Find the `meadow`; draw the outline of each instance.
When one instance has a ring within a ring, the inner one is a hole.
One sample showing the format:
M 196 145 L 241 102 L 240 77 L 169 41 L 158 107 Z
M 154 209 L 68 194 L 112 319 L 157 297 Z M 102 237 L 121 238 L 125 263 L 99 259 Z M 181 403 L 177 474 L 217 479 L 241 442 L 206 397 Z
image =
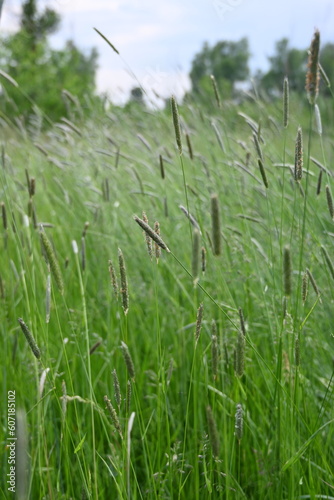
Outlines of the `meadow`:
M 334 274 L 332 182 L 334 102 L 319 95 L 316 109 L 305 96 L 289 95 L 289 110 L 280 97 L 270 101 L 253 89 L 241 102 L 216 101 L 213 91 L 211 110 L 195 104 L 178 106 L 180 135 L 175 110 L 154 111 L 135 105 L 128 109 L 92 110 L 91 119 L 80 120 L 80 104 L 70 103 L 70 118 L 44 131 L 38 116 L 26 126 L 2 118 L 0 184 L 2 211 L 0 275 L 1 395 L 1 498 L 15 498 L 8 490 L 8 391 L 15 391 L 16 493 L 18 499 L 297 499 L 334 498 L 333 325 Z M 160 224 L 160 247 L 133 217 L 147 220 L 153 232 Z

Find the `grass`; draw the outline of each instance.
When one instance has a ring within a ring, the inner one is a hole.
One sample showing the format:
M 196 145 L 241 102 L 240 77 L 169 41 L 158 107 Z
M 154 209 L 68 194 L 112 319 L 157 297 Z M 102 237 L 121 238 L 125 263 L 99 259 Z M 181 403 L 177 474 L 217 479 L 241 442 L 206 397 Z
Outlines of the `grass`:
M 176 143 L 171 111 L 150 112 L 134 106 L 129 114 L 116 107 L 82 124 L 73 116 L 69 124 L 55 124 L 46 134 L 34 124 L 26 128 L 2 122 L 1 202 L 6 213 L 6 226 L 1 229 L 0 310 L 2 408 L 6 408 L 8 391 L 15 391 L 21 429 L 16 451 L 20 464 L 28 453 L 29 468 L 21 467 L 19 480 L 27 479 L 22 498 L 41 499 L 100 498 L 173 499 L 255 499 L 334 498 L 333 395 L 333 222 L 328 209 L 325 185 L 331 190 L 333 154 L 333 115 L 326 100 L 318 99 L 324 133 L 318 135 L 312 109 L 305 99 L 291 95 L 289 124 L 283 127 L 283 104 L 252 96 L 242 104 L 223 103 L 209 112 L 195 105 L 179 106 L 183 152 Z M 145 235 L 132 216 L 145 211 L 151 228 L 159 220 L 160 236 L 171 252 L 162 249 L 159 260 L 148 255 Z M 59 265 L 64 293 L 59 290 L 51 269 L 40 244 L 44 231 Z M 301 182 L 294 181 L 295 139 L 299 125 L 303 132 L 304 160 Z M 17 321 L 21 317 L 34 336 L 41 353 L 40 361 L 34 357 Z M 8 471 L 7 413 L 2 411 L 2 470 Z M 128 288 L 127 315 L 118 263 L 119 247 L 124 258 Z M 212 242 L 211 199 L 216 200 L 221 232 Z M 206 252 L 206 270 L 193 277 L 191 269 L 199 270 L 198 253 L 203 246 Z M 324 166 L 322 191 L 317 195 L 319 168 L 310 158 Z M 304 272 L 314 280 L 322 295 L 318 295 L 310 282 L 306 298 Z M 116 296 L 111 282 L 110 260 L 121 292 Z M 194 265 L 191 216 L 197 223 Z M 35 193 L 26 187 L 26 171 L 35 181 Z M 2 498 L 9 498 L 5 475 L 0 484 Z M 203 305 L 201 330 L 196 332 L 197 310 Z M 286 275 L 286 249 L 289 249 L 289 280 Z M 120 386 L 115 392 L 115 369 Z M 187 206 L 188 218 L 178 206 Z M 214 251 L 217 237 L 221 251 Z M 263 156 L 259 169 L 258 150 Z

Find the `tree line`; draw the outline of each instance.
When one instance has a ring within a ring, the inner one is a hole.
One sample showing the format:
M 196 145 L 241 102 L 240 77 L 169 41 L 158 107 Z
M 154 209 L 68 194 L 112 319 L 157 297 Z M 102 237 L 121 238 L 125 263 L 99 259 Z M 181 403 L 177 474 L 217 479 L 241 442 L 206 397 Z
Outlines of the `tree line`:
M 0 75 L 1 90 L 0 97 L 0 111 L 7 116 L 17 116 L 26 118 L 36 109 L 53 121 L 68 114 L 69 99 L 74 102 L 78 99 L 90 108 L 93 102 L 101 102 L 102 98 L 97 95 L 95 80 L 97 68 L 98 52 L 93 48 L 86 54 L 69 39 L 62 50 L 52 50 L 48 37 L 59 28 L 60 17 L 53 9 L 47 8 L 41 12 L 37 9 L 37 0 L 25 0 L 23 3 L 18 32 L 2 39 L 0 51 L 1 70 Z M 221 94 L 228 99 L 238 94 L 238 83 L 247 81 L 250 77 L 249 61 L 250 55 L 248 39 L 243 38 L 238 41 L 222 40 L 211 46 L 206 42 L 192 60 L 189 76 L 191 81 L 191 91 L 184 97 L 188 100 L 194 100 L 208 105 L 212 94 L 210 76 L 213 75 Z M 302 50 L 291 47 L 288 38 L 283 38 L 276 43 L 273 55 L 268 58 L 269 68 L 266 72 L 258 71 L 253 76 L 257 86 L 273 98 L 281 92 L 283 77 L 288 76 L 290 90 L 299 93 L 304 93 L 307 58 L 307 49 Z M 321 48 L 320 57 L 321 64 L 330 81 L 334 81 L 334 43 L 327 43 Z M 129 101 L 144 105 L 144 92 L 139 86 L 131 90 Z M 325 94 L 330 90 L 324 89 Z

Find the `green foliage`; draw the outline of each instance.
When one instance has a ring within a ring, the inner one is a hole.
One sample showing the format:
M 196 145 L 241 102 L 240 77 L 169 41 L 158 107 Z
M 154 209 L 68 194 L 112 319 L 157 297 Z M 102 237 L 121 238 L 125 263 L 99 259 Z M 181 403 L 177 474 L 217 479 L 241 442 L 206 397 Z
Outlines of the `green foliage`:
M 62 98 L 62 90 L 65 89 L 80 100 L 87 97 L 94 100 L 95 84 L 95 75 L 97 67 L 97 51 L 93 48 L 87 55 L 79 50 L 72 41 L 68 41 L 63 50 L 52 50 L 48 42 L 47 35 L 55 30 L 59 23 L 59 16 L 53 11 L 48 9 L 42 14 L 38 16 L 35 2 L 30 1 L 24 4 L 21 22 L 21 28 L 19 32 L 3 40 L 1 52 L 1 66 L 6 73 L 17 82 L 18 87 L 13 86 L 8 80 L 2 79 L 3 93 L 1 100 L 1 109 L 9 117 L 20 116 L 27 118 L 37 107 L 51 120 L 58 120 L 67 113 L 66 104 Z
M 214 75 L 218 85 L 223 81 L 229 82 L 230 88 L 233 91 L 234 85 L 237 81 L 245 81 L 249 74 L 248 61 L 249 57 L 248 40 L 244 38 L 237 42 L 227 41 L 221 41 L 212 47 L 209 46 L 208 43 L 204 43 L 202 50 L 193 59 L 190 73 L 190 77 L 192 84 L 192 90 L 196 95 L 204 91 L 203 84 L 206 85 L 206 76 Z

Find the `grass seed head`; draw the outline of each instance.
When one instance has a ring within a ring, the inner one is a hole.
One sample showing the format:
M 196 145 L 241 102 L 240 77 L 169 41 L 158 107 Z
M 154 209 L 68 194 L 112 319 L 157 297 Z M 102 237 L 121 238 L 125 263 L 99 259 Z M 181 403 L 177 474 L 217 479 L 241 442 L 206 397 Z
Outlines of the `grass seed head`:
M 42 226 L 41 225 L 40 234 L 43 249 L 52 274 L 55 280 L 57 286 L 61 294 L 65 293 L 64 292 L 64 286 L 62 276 L 58 262 L 55 253 L 51 244 Z
M 161 255 L 161 247 L 156 241 L 155 244 L 155 256 L 157 261 L 158 261 Z M 154 230 L 157 236 L 160 237 L 160 226 L 159 222 L 156 221 L 154 225 Z
M 144 231 L 146 241 L 148 252 L 150 259 L 152 259 L 152 240 L 148 233 Z M 142 214 L 142 218 L 145 223 L 148 224 L 148 219 L 146 214 L 143 210 Z
M 197 311 L 196 325 L 195 332 L 195 337 L 196 345 L 198 341 L 200 336 L 202 324 L 203 314 L 203 303 L 201 303 Z
M 218 108 L 221 108 L 221 102 L 219 93 L 216 81 L 214 75 L 210 75 L 210 80 L 211 78 L 212 85 L 216 100 Z
M 235 361 L 235 372 L 238 378 L 242 377 L 244 373 L 245 363 L 245 336 L 242 331 L 239 331 L 238 333 L 236 349 L 235 356 L 236 356 Z
M 243 409 L 241 404 L 240 403 L 236 405 L 235 424 L 235 435 L 238 441 L 240 442 L 243 436 Z
M 134 379 L 135 375 L 135 371 L 134 366 L 131 355 L 129 351 L 128 347 L 122 340 L 121 345 L 121 347 L 125 363 L 129 374 L 131 379 Z
M 178 110 L 175 98 L 173 95 L 171 98 L 171 104 L 173 121 L 175 133 L 176 141 L 180 156 L 181 154 L 182 156 L 182 147 L 181 136 L 179 118 Z
M 319 90 L 319 79 L 320 81 L 319 63 L 320 34 L 316 29 L 311 43 L 308 60 L 308 65 L 306 77 L 306 86 L 307 96 L 310 104 L 314 106 Z
M 120 248 L 119 247 L 118 252 L 119 267 L 120 273 L 121 287 L 120 292 L 122 299 L 122 305 L 125 316 L 128 312 L 129 308 L 129 300 L 128 287 L 126 271 L 124 257 L 122 252 Z
M 212 234 L 212 238 L 213 253 L 216 257 L 221 254 L 221 237 L 220 216 L 218 196 L 214 193 L 211 197 L 211 214 Z
M 167 246 L 159 235 L 145 222 L 141 219 L 135 215 L 134 219 L 141 228 L 151 237 L 153 241 L 159 245 L 160 247 L 168 252 L 170 252 L 170 251 Z
M 122 432 L 120 424 L 116 411 L 112 405 L 112 404 L 108 397 L 105 394 L 104 399 L 105 403 L 110 416 L 114 426 L 117 431 L 123 440 L 123 438 Z
M 321 248 L 322 252 L 324 257 L 329 271 L 333 279 L 334 279 L 334 267 L 332 262 L 330 258 L 326 248 L 322 245 Z
M 121 398 L 120 385 L 116 370 L 115 368 L 112 372 L 113 379 L 114 393 L 116 402 L 118 406 L 119 408 L 121 404 Z
M 263 163 L 264 162 L 260 159 L 262 158 L 258 158 L 258 164 L 261 175 L 263 182 L 264 186 L 268 189 L 268 187 L 269 187 L 267 178 Z
M 334 211 L 333 200 L 329 185 L 326 185 L 326 195 L 328 208 L 330 215 L 333 221 L 334 217 Z
M 219 436 L 217 427 L 212 410 L 210 406 L 206 406 L 206 413 L 209 432 L 210 443 L 212 448 L 212 450 L 214 457 L 218 457 L 219 456 L 220 446 Z
M 283 267 L 284 287 L 284 293 L 287 298 L 291 295 L 292 285 L 292 281 L 291 276 L 292 272 L 291 267 L 291 254 L 289 245 L 284 247 L 283 263 Z
M 113 265 L 111 260 L 109 260 L 108 263 L 109 270 L 111 282 L 114 292 L 116 299 L 118 298 L 118 285 L 116 273 Z
M 201 240 L 199 231 L 196 228 L 193 233 L 192 259 L 192 274 L 194 282 L 194 284 L 196 284 L 199 278 L 200 264 L 201 257 L 200 253 L 201 251 L 200 242 Z
M 303 274 L 302 281 L 302 300 L 304 304 L 305 302 L 308 294 L 308 290 L 309 276 L 306 270 Z
M 33 335 L 28 328 L 28 327 L 23 320 L 24 319 L 18 318 L 18 321 L 20 325 L 21 329 L 24 334 L 31 349 L 34 355 L 37 359 L 40 359 L 41 355 L 40 351 L 34 338 Z
M 302 131 L 301 127 L 298 127 L 296 140 L 295 145 L 295 158 L 294 177 L 295 181 L 299 181 L 302 179 L 303 167 L 303 146 Z
M 7 230 L 8 225 L 7 222 L 7 218 L 6 207 L 4 202 L 1 203 L 1 208 L 2 216 L 3 226 L 4 230 Z

